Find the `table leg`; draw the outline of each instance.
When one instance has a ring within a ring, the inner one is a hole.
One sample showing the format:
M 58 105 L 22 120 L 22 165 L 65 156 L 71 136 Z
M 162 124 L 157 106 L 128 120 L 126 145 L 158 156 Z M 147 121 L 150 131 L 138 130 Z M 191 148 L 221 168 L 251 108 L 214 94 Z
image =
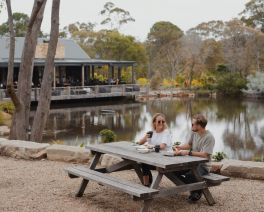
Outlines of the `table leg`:
M 203 190 L 202 188 L 202 191 L 209 205 L 211 206 L 215 204 L 215 201 L 210 192 L 208 188 L 204 188 Z M 194 175 L 198 182 L 199 182 L 203 181 L 202 177 L 199 174 L 196 168 L 193 168 L 192 171 Z
M 150 187 L 151 188 L 155 189 L 158 188 L 159 185 L 163 176 L 163 173 L 158 173 L 158 174 L 154 179 Z M 150 206 L 152 201 L 154 200 L 152 199 L 146 199 L 148 200 L 144 200 L 144 204 L 140 211 L 141 212 L 147 212 Z
M 89 181 L 90 180 L 83 179 L 79 188 L 75 196 L 78 197 L 84 196 L 83 195 L 83 194 Z M 89 167 L 90 169 L 94 170 L 97 164 L 98 163 L 101 156 L 101 153 L 96 152 L 94 157 L 93 158 L 91 163 Z
M 185 183 L 180 180 L 175 174 L 171 173 L 165 173 L 165 176 L 176 185 L 184 185 Z
M 132 165 L 136 173 L 142 184 L 144 184 L 143 178 L 143 174 L 140 168 L 139 164 L 135 163 Z
M 149 200 L 144 200 L 144 204 L 140 211 L 141 212 L 147 212 L 149 208 L 152 201 L 152 199 L 147 199 Z

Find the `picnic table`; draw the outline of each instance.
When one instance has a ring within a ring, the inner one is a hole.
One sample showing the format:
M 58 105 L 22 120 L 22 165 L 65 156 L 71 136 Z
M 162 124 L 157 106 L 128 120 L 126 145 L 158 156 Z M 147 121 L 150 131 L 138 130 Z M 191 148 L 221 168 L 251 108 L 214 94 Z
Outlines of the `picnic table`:
M 142 212 L 148 211 L 149 208 L 154 198 L 157 198 L 175 195 L 182 192 L 198 190 L 201 189 L 209 205 L 216 204 L 208 188 L 209 187 L 219 185 L 224 181 L 228 180 L 230 178 L 219 175 L 212 174 L 201 176 L 198 174 L 197 169 L 198 165 L 202 163 L 208 162 L 208 160 L 204 158 L 191 156 L 179 156 L 171 157 L 163 155 L 162 151 L 158 153 L 154 152 L 143 154 L 136 151 L 136 149 L 131 142 L 121 141 L 123 142 L 117 142 L 102 144 L 92 144 L 85 147 L 90 150 L 94 155 L 89 167 L 81 166 L 69 167 L 65 169 L 68 173 L 69 177 L 73 178 L 78 177 L 82 178 L 81 184 L 76 194 L 77 198 L 83 196 L 83 194 L 89 181 L 95 181 L 99 183 L 127 193 L 133 196 L 133 200 L 143 200 L 144 202 L 143 206 L 141 209 Z M 140 167 L 140 163 L 151 165 L 156 167 L 157 174 L 149 188 L 143 185 L 112 176 L 107 173 L 131 169 L 135 171 L 141 183 L 143 183 L 143 176 Z M 114 156 L 118 156 L 123 159 L 122 161 L 109 167 L 103 168 L 96 168 L 100 158 L 104 154 L 109 154 Z M 174 174 L 178 171 L 182 171 L 185 170 L 191 170 L 198 181 L 191 184 L 185 184 Z M 169 188 L 159 188 L 159 185 L 163 177 L 165 176 L 176 185 Z

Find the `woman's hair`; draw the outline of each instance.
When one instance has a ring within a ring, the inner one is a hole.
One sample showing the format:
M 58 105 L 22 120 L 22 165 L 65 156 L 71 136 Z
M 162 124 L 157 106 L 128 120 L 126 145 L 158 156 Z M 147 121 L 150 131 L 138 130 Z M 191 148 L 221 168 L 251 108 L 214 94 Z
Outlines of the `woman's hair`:
M 167 129 L 168 127 L 166 121 L 165 115 L 161 113 L 156 113 L 152 118 L 152 127 L 155 131 L 156 129 L 155 124 L 157 117 L 161 116 L 165 121 L 164 125 L 164 129 Z

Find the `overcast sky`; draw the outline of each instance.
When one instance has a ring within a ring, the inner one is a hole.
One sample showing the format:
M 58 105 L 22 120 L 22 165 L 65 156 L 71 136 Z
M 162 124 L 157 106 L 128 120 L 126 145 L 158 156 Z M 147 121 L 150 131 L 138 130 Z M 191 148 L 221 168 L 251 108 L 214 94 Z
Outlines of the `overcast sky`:
M 150 28 L 156 21 L 169 21 L 176 25 L 184 31 L 185 31 L 203 22 L 214 20 L 222 20 L 226 21 L 239 16 L 238 13 L 242 11 L 248 0 L 111 0 L 115 5 L 129 11 L 132 16 L 136 21 L 125 26 L 121 30 L 123 33 L 132 35 L 142 41 L 146 38 Z M 99 23 L 103 19 L 99 14 L 107 0 L 61 0 L 60 23 L 60 29 L 67 25 L 78 21 L 81 22 L 95 22 Z M 11 0 L 12 4 L 13 12 L 22 12 L 30 15 L 34 0 Z M 43 24 L 41 29 L 45 32 L 49 32 L 50 26 L 51 0 L 48 0 Z M 7 21 L 7 15 L 4 10 L 0 15 L 0 23 Z

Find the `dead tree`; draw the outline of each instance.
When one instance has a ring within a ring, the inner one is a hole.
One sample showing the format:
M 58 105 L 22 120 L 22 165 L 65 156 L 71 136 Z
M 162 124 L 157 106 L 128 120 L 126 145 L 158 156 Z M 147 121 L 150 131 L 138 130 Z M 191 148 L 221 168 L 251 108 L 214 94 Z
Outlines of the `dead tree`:
M 34 118 L 31 134 L 31 139 L 29 140 L 36 141 L 41 141 L 44 128 L 45 128 L 49 112 L 51 96 L 52 88 L 52 79 L 54 68 L 54 59 L 55 57 L 58 40 L 59 32 L 59 16 L 60 0 L 53 0 L 52 8 L 51 23 L 50 38 L 44 71 L 44 73 L 41 85 L 40 95 L 38 103 L 36 114 Z

